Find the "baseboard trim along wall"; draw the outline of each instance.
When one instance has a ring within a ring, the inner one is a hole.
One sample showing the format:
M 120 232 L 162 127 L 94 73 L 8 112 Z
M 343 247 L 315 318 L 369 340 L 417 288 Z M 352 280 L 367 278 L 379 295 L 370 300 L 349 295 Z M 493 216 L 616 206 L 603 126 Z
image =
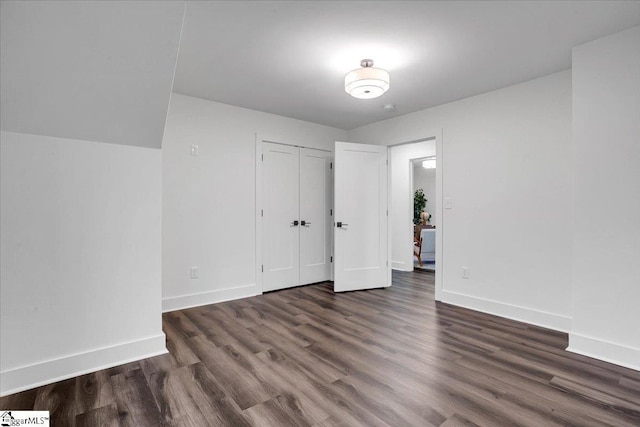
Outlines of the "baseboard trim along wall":
M 540 311 L 528 308 L 500 302 L 452 292 L 443 290 L 441 295 L 442 297 L 442 302 L 510 319 L 527 323 L 538 326 L 563 332 L 569 332 L 572 324 L 572 318 L 568 316 Z
M 405 262 L 397 261 L 393 261 L 392 259 L 392 268 L 393 270 L 404 271 L 413 271 L 413 265 L 407 266 Z
M 0 382 L 1 386 L 0 395 L 4 396 L 48 384 L 74 377 L 166 353 L 166 337 L 164 333 L 137 340 L 66 356 L 12 369 L 0 373 Z
M 167 312 L 194 307 L 222 302 L 254 296 L 262 294 L 262 289 L 256 284 L 248 285 L 211 291 L 194 294 L 163 298 L 162 305 L 162 311 Z
M 607 362 L 635 370 L 640 371 L 640 349 L 606 341 L 599 339 L 575 333 L 569 333 L 569 345 L 566 350 L 578 354 Z

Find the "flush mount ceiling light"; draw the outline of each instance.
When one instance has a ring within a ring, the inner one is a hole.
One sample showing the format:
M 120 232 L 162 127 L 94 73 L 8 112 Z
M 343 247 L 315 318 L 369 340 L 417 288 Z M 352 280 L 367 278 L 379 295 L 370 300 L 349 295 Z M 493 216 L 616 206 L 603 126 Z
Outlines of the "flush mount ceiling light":
M 436 167 L 436 158 L 434 157 L 430 157 L 432 158 L 428 158 L 422 162 L 422 167 L 426 169 L 435 169 Z
M 345 91 L 355 98 L 364 99 L 370 99 L 378 97 L 385 93 L 389 89 L 390 83 L 389 73 L 385 70 L 373 67 L 373 60 L 369 59 L 362 59 L 361 64 L 362 68 L 356 69 L 348 73 L 345 77 Z

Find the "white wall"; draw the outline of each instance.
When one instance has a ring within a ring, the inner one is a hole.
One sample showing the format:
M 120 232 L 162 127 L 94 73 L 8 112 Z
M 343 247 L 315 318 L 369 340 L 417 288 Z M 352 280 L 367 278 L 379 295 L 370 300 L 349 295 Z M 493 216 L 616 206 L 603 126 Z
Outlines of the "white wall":
M 573 112 L 574 210 L 573 262 L 574 268 L 573 299 L 573 329 L 569 336 L 570 350 L 640 370 L 640 79 L 640 26 L 573 48 Z
M 435 141 L 431 140 L 417 143 L 396 146 L 391 149 L 391 199 L 390 214 L 391 242 L 392 248 L 391 252 L 392 268 L 405 271 L 413 271 L 413 194 L 411 190 L 411 176 L 413 172 L 412 159 L 435 155 Z
M 0 137 L 1 157 L 1 248 L 0 291 L 2 344 L 0 348 L 1 393 L 5 394 L 64 378 L 165 352 L 165 338 L 161 328 L 160 262 L 161 204 L 161 150 L 4 132 Z
M 323 149 L 333 150 L 335 140 L 346 140 L 346 131 L 173 93 L 163 145 L 163 311 L 172 310 L 253 295 L 262 292 L 256 285 L 255 230 L 255 133 L 275 141 Z M 199 268 L 199 279 L 190 279 L 190 269 L 193 265 Z M 199 156 L 190 156 L 190 144 L 199 145 Z
M 432 215 L 430 223 L 435 225 L 437 212 L 436 203 L 436 169 L 426 169 L 421 166 L 421 162 L 417 162 L 414 166 L 413 171 L 413 189 L 414 193 L 418 189 L 422 188 L 427 199 L 425 207 L 425 211 Z
M 355 129 L 348 133 L 351 141 L 383 144 L 411 140 L 437 134 L 442 129 L 442 149 L 438 172 L 443 174 L 443 197 L 451 199 L 453 209 L 445 209 L 439 232 L 443 237 L 443 265 L 438 266 L 443 282 L 441 297 L 444 301 L 565 331 L 570 329 L 571 297 L 571 210 L 572 206 L 571 113 L 571 71 L 565 71 L 492 92 Z M 470 279 L 461 279 L 462 266 L 470 267 Z

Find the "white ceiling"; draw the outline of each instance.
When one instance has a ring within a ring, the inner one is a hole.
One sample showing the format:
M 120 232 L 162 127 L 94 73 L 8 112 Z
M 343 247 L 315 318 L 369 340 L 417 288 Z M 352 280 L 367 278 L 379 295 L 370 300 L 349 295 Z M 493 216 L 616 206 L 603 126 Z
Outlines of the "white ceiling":
M 366 2 L 362 1 L 206 2 L 190 2 L 187 6 L 174 85 L 175 92 L 345 129 L 349 129 L 380 120 L 457 100 L 566 69 L 571 65 L 571 47 L 640 24 L 640 1 L 461 1 Z M 344 74 L 358 66 L 362 58 L 373 58 L 377 66 L 391 71 L 391 89 L 381 97 L 371 100 L 358 100 L 347 95 L 343 88 Z M 396 105 L 396 112 L 386 113 L 382 107 L 388 103 Z
M 640 24 L 640 1 L 578 1 L 416 2 L 266 1 L 188 1 L 158 1 L 0 1 L 0 122 L 1 130 L 157 148 L 161 146 L 174 69 L 174 92 L 346 129 L 460 99 L 538 77 L 570 67 L 571 47 Z M 343 92 L 343 76 L 367 56 L 391 72 L 391 89 L 381 98 L 360 101 Z M 388 114 L 382 107 L 388 103 L 397 105 L 397 111 Z

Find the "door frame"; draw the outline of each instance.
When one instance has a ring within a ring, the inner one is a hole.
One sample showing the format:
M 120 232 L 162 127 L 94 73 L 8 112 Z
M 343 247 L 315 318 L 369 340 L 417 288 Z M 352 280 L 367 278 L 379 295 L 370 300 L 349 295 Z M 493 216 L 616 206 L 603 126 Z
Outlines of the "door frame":
M 276 137 L 272 138 L 259 133 L 255 133 L 255 206 L 255 262 L 255 274 L 256 286 L 259 291 L 259 295 L 264 292 L 263 285 L 262 269 L 263 263 L 263 238 L 262 215 L 263 198 L 262 183 L 261 179 L 263 171 L 262 160 L 264 142 L 289 146 L 309 149 L 332 153 L 334 151 L 313 147 L 305 146 L 288 142 L 283 142 L 284 138 Z M 331 277 L 333 280 L 333 263 L 331 263 Z M 333 244 L 331 241 L 331 256 L 333 256 Z
M 435 301 L 442 301 L 443 283 L 443 274 L 445 262 L 444 253 L 444 241 L 443 237 L 445 230 L 445 223 L 443 203 L 444 198 L 443 191 L 444 152 L 443 143 L 443 129 L 441 129 L 424 132 L 423 135 L 409 140 L 405 139 L 386 142 L 389 149 L 389 156 L 393 156 L 391 148 L 398 146 L 435 140 L 436 152 L 436 219 L 435 223 L 436 229 L 436 260 L 435 283 Z M 392 171 L 391 168 L 389 171 L 389 179 L 391 179 Z M 412 187 L 406 190 L 412 195 Z M 390 185 L 389 197 L 391 197 L 392 188 Z M 390 160 L 390 168 L 392 167 L 392 163 Z

